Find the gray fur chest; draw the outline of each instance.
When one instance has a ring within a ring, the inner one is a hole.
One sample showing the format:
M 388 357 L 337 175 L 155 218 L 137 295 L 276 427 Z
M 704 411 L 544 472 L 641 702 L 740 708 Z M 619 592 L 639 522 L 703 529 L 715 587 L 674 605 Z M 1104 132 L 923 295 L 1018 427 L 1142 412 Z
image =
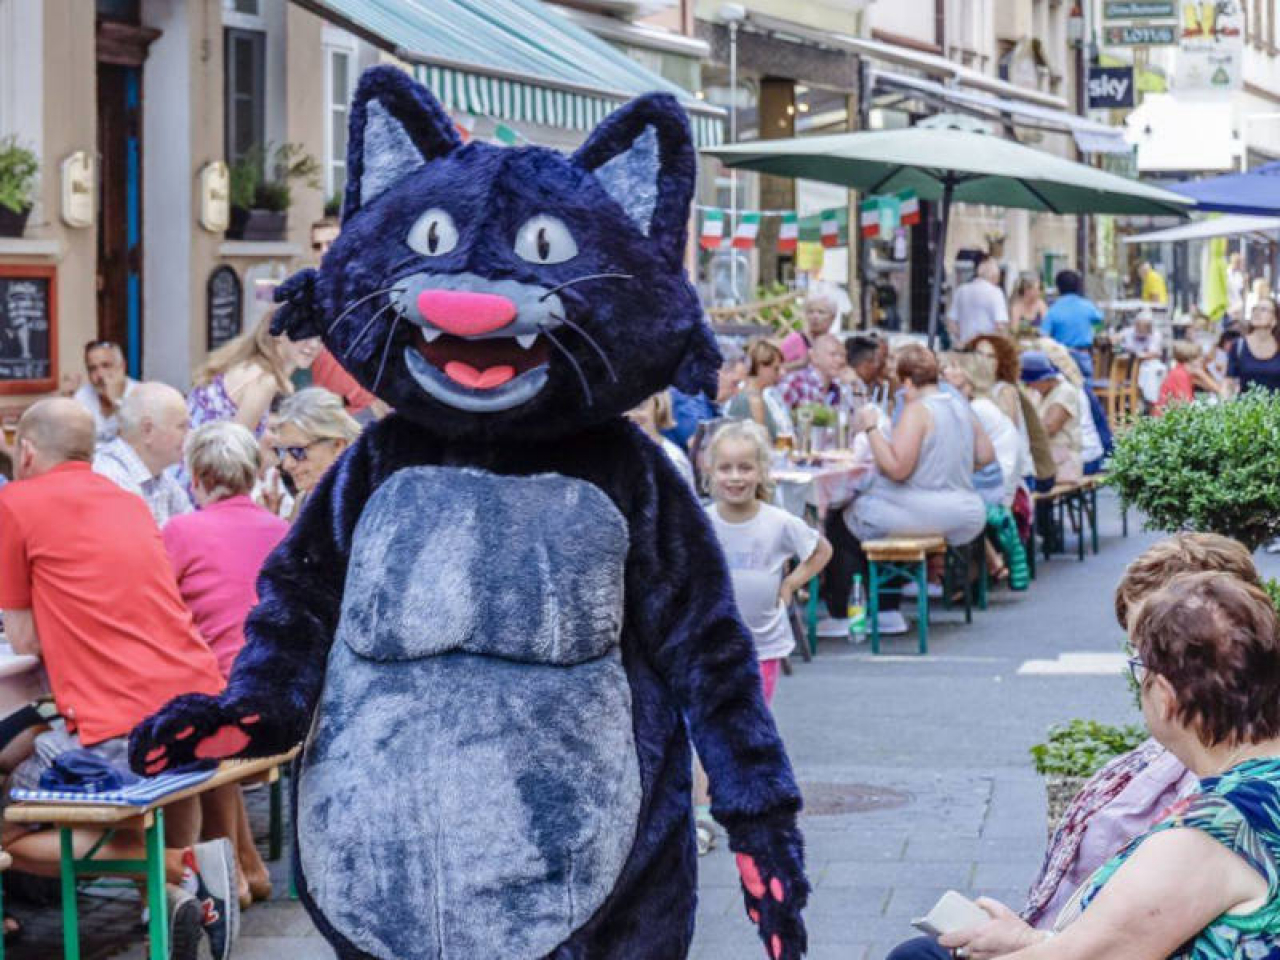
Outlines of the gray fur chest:
M 623 613 L 623 572 L 628 544 L 626 522 L 604 493 L 588 483 L 560 476 L 507 477 L 471 470 L 426 467 L 403 470 L 386 480 L 367 505 L 354 536 L 340 625 L 330 654 L 324 691 L 302 761 L 298 803 L 300 857 L 309 892 L 331 923 L 358 948 L 383 960 L 543 957 L 585 922 L 612 891 L 634 839 L 641 794 L 629 689 L 618 646 Z

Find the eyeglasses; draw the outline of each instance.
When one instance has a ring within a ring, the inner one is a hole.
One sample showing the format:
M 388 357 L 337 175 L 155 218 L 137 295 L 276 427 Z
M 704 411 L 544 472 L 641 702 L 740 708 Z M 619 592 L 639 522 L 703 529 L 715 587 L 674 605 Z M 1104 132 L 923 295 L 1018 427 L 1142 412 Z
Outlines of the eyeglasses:
M 1126 662 L 1129 675 L 1133 682 L 1137 687 L 1141 687 L 1143 684 L 1147 675 L 1147 668 L 1139 656 L 1127 658 Z
M 308 459 L 308 449 L 320 443 L 325 442 L 327 438 L 320 438 L 300 446 L 273 446 L 272 450 L 279 461 L 283 462 L 287 456 L 299 463 L 304 462 Z

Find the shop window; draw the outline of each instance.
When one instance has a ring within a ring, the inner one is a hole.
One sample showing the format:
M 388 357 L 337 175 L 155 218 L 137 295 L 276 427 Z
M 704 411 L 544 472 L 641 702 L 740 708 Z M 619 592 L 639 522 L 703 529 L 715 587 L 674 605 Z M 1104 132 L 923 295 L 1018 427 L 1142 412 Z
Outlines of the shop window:
M 354 48 L 327 46 L 326 51 L 326 119 L 324 163 L 326 198 L 340 196 L 345 188 L 348 119 L 357 68 Z
M 227 162 L 233 164 L 245 157 L 253 148 L 265 146 L 265 69 L 266 35 L 261 31 L 227 28 L 225 32 L 225 151 Z

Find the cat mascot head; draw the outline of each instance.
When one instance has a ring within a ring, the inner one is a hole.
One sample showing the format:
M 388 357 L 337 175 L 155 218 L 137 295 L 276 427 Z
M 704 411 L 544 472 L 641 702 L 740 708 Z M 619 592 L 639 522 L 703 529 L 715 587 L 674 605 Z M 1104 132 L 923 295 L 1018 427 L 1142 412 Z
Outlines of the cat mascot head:
M 719 353 L 682 265 L 696 160 L 686 117 L 674 98 L 657 93 L 636 99 L 610 115 L 572 156 L 537 147 L 503 148 L 479 142 L 462 143 L 449 116 L 429 92 L 396 67 L 379 66 L 363 74 L 351 110 L 342 231 L 317 271 L 305 270 L 282 284 L 273 330 L 297 339 L 319 335 L 336 358 L 364 387 L 422 426 L 440 436 L 489 440 L 537 440 L 567 434 L 609 419 L 671 384 L 687 392 L 714 390 Z

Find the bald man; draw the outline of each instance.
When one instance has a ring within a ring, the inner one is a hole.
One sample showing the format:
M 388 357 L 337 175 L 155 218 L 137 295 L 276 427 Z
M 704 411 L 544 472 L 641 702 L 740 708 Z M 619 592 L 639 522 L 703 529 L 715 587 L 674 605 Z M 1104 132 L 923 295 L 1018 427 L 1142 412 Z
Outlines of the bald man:
M 144 500 L 160 528 L 173 516 L 190 512 L 193 506 L 187 492 L 167 469 L 182 462 L 183 446 L 189 425 L 189 416 L 184 398 L 176 389 L 160 382 L 145 382 L 137 385 L 121 402 L 118 413 L 119 435 L 113 440 L 101 446 L 93 460 L 93 469 Z
M 827 333 L 816 338 L 808 355 L 808 365 L 785 378 L 781 386 L 781 393 L 785 403 L 792 408 L 802 405 L 819 404 L 852 412 L 857 403 L 852 388 L 843 380 L 841 375 L 847 363 L 845 349 L 841 340 L 833 334 Z

